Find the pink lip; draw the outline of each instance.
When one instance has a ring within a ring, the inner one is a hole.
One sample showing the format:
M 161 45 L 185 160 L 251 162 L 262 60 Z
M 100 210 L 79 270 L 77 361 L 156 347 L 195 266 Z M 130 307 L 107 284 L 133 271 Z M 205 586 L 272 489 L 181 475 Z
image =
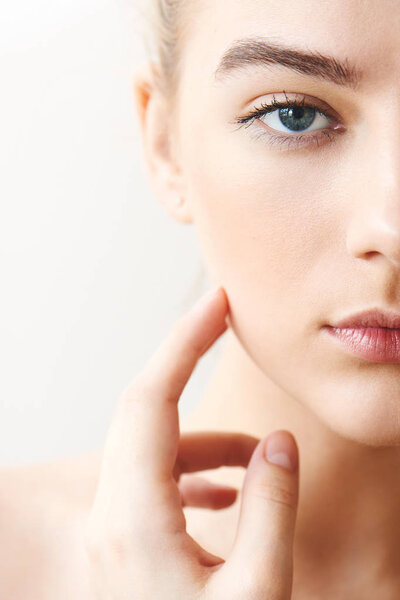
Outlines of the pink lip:
M 340 328 L 328 326 L 323 328 L 340 343 L 344 346 L 346 350 L 355 355 L 372 362 L 383 363 L 400 363 L 400 329 L 379 327 L 355 328 Z
M 350 353 L 354 355 L 372 362 L 384 363 L 400 363 L 400 314 L 393 312 L 374 309 L 364 311 L 343 319 L 332 325 L 326 325 L 323 329 L 325 330 Z

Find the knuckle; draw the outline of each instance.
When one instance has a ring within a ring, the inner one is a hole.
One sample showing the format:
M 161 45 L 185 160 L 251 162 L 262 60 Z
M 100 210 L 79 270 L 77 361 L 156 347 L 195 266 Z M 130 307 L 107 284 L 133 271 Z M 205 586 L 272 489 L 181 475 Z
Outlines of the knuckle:
M 110 553 L 120 561 L 126 559 L 131 554 L 132 548 L 132 541 L 130 536 L 126 529 L 126 528 L 115 525 L 106 528 L 104 541 L 107 549 L 107 553 Z
M 135 376 L 135 377 L 125 388 L 122 393 L 120 397 L 120 405 L 128 405 L 139 402 L 142 402 L 144 398 L 148 397 L 152 394 L 152 389 L 151 383 L 148 378 L 143 371 Z
M 90 559 L 97 561 L 100 557 L 102 546 L 102 542 L 101 537 L 96 529 L 87 527 L 83 534 L 84 542 L 84 546 L 87 554 Z
M 291 489 L 280 480 L 278 479 L 271 479 L 273 480 L 259 481 L 255 490 L 256 495 L 269 503 L 286 506 L 290 509 L 295 510 L 297 502 L 297 496 L 294 490 Z
M 138 387 L 136 378 L 128 384 L 122 392 L 119 399 L 119 407 L 123 407 L 132 403 L 138 402 L 142 396 L 139 390 L 139 385 Z
M 128 556 L 131 551 L 131 540 L 126 528 L 117 524 L 109 525 L 106 524 L 99 527 L 87 527 L 84 533 L 84 543 L 86 551 L 91 561 L 98 562 L 105 556 L 110 557 L 110 555 L 120 560 Z

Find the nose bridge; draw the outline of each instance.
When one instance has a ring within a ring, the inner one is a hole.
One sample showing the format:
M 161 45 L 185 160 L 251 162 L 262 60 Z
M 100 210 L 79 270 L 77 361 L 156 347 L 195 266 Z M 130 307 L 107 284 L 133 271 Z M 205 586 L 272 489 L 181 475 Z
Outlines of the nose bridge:
M 398 102 L 392 109 L 392 120 L 386 109 L 384 118 L 378 118 L 369 131 L 366 139 L 357 153 L 357 166 L 352 175 L 357 189 L 352 188 L 360 201 L 353 204 L 356 208 L 348 234 L 348 250 L 357 257 L 378 253 L 384 255 L 391 263 L 400 268 L 400 105 L 400 93 L 399 91 Z

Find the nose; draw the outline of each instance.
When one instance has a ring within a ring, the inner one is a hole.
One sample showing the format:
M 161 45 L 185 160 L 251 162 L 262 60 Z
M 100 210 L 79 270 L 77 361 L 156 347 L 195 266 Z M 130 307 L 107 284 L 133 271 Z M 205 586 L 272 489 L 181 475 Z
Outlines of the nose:
M 352 174 L 353 209 L 347 233 L 347 251 L 356 258 L 370 259 L 378 255 L 385 258 L 393 267 L 400 268 L 400 120 L 395 122 L 399 127 L 393 127 L 384 137 L 376 133 L 358 156 L 355 169 Z

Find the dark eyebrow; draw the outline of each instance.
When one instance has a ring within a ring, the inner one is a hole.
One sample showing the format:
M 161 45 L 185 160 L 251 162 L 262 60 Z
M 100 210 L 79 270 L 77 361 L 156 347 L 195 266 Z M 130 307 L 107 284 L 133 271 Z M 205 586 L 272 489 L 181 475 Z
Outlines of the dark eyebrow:
M 273 43 L 262 37 L 246 38 L 236 40 L 224 53 L 215 72 L 215 78 L 219 79 L 228 74 L 252 65 L 261 66 L 276 64 L 306 75 L 329 81 L 341 86 L 345 86 L 355 89 L 358 85 L 362 77 L 361 71 L 353 66 L 349 65 L 348 60 L 341 61 L 333 57 L 324 55 L 317 51 L 306 51 L 286 46 L 280 43 Z

